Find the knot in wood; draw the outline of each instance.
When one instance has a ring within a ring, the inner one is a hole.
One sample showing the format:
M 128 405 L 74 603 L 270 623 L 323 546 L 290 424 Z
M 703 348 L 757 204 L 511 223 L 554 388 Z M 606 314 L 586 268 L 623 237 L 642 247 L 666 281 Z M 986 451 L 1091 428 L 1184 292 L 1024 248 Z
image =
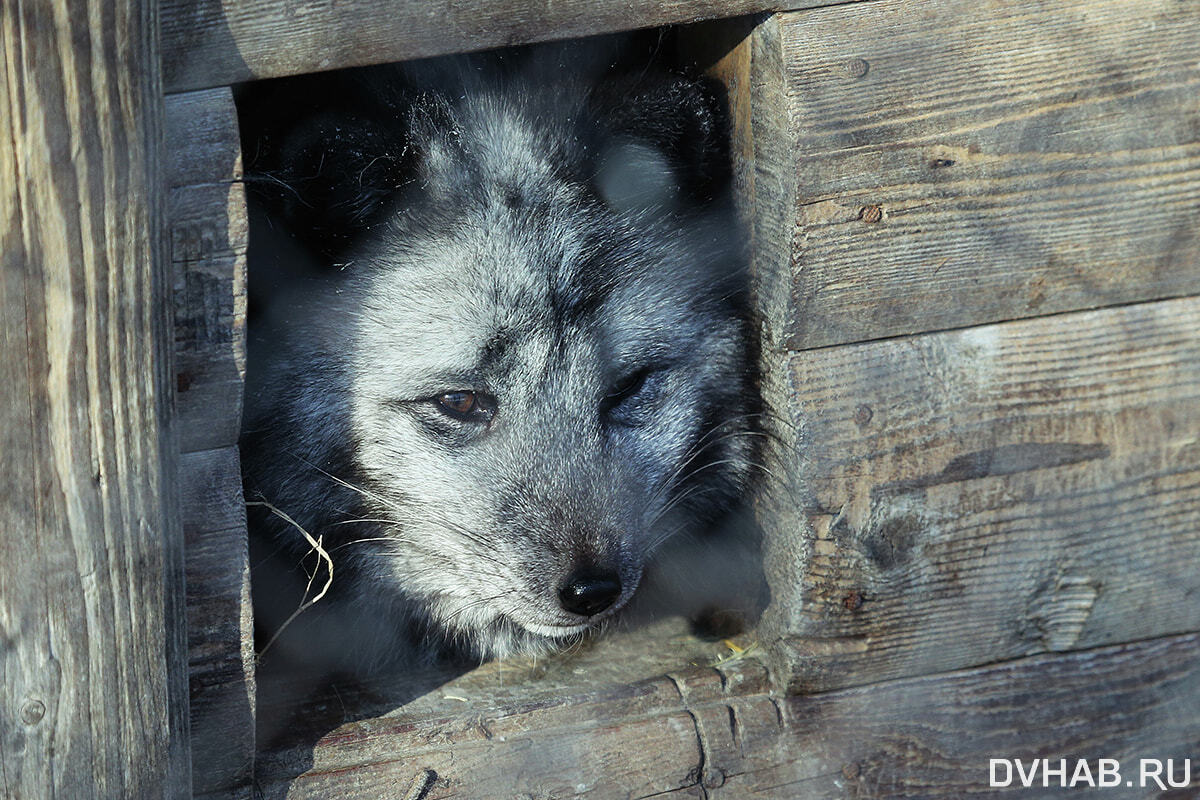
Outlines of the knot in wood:
M 873 411 L 869 405 L 861 404 L 856 407 L 854 418 L 855 423 L 861 428 L 869 424 L 873 416 Z
M 705 788 L 712 789 L 721 787 L 726 781 L 726 775 L 720 768 L 714 768 L 704 771 L 702 782 Z
M 45 714 L 46 708 L 42 701 L 36 699 L 32 699 L 25 702 L 21 709 L 20 715 L 23 723 L 27 725 L 32 725 L 36 724 L 42 720 Z
M 868 223 L 877 223 L 882 220 L 883 212 L 881 206 L 873 204 L 861 207 L 859 213 L 859 219 Z

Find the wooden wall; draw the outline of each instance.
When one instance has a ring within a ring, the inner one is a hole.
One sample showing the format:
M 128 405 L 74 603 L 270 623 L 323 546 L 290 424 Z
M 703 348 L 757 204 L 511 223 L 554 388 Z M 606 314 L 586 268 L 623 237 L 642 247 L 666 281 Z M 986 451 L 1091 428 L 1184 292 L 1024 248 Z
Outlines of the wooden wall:
M 692 640 L 613 637 L 555 670 L 487 668 L 455 680 L 382 685 L 355 699 L 335 692 L 314 699 L 311 717 L 334 720 L 306 737 L 272 742 L 258 754 L 258 784 L 266 797 L 722 797 L 957 797 L 986 791 L 988 758 L 1194 758 L 1200 743 L 1196 649 L 1200 624 L 1200 170 L 1200 6 L 1175 0 L 865 0 L 861 2 L 561 4 L 310 4 L 305 12 L 268 0 L 169 0 L 164 6 L 165 70 L 171 90 L 526 41 L 789 7 L 788 13 L 716 22 L 686 38 L 729 86 L 739 193 L 752 236 L 756 286 L 763 318 L 763 383 L 778 446 L 769 456 L 774 479 L 761 499 L 772 600 L 747 656 L 721 663 Z M 184 435 L 193 719 L 198 792 L 246 797 L 253 746 L 254 688 L 235 442 L 240 399 L 245 226 L 230 94 L 223 87 L 169 97 L 179 406 Z M 639 663 L 614 678 L 612 663 Z
M 758 271 L 770 306 L 767 368 L 784 446 L 779 469 L 788 476 L 770 561 L 773 604 L 764 626 L 778 675 L 791 689 L 811 691 L 950 670 L 1038 653 L 1071 650 L 1200 630 L 1200 578 L 1190 567 L 1200 556 L 1200 302 L 1181 296 L 1200 292 L 1200 9 L 1168 0 L 997 3 L 879 1 L 771 17 L 720 64 L 732 82 Z

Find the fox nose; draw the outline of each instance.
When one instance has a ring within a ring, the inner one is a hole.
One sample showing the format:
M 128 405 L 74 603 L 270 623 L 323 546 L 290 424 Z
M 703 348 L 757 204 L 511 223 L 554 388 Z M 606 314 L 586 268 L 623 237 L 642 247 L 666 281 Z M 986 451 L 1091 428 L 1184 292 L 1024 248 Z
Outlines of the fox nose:
M 591 569 L 580 569 L 569 576 L 559 587 L 558 594 L 561 606 L 567 611 L 578 615 L 590 617 L 610 608 L 620 595 L 622 588 L 619 576 L 614 572 Z

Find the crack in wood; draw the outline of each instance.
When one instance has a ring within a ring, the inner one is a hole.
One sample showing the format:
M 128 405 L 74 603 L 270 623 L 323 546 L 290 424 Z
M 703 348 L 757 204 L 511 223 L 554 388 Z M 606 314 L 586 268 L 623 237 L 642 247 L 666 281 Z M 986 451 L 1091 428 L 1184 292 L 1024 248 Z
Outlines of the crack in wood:
M 881 484 L 872 490 L 872 499 L 922 490 L 939 485 L 976 479 L 1065 466 L 1110 457 L 1110 448 L 1102 443 L 1059 443 L 1023 442 L 974 451 L 951 459 L 941 472 Z

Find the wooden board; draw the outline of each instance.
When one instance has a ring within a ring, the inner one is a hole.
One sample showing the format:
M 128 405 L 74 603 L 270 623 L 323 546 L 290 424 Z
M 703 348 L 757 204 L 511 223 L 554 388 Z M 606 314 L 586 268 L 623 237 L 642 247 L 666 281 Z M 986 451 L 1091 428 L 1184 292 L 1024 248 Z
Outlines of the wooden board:
M 218 450 L 189 453 L 181 458 L 182 515 L 186 540 L 186 561 L 190 699 L 195 793 L 223 791 L 230 797 L 249 797 L 255 742 L 255 684 L 252 618 L 246 524 L 237 447 L 229 447 Z
M 0 453 L 0 683 L 0 793 L 7 797 L 190 798 L 181 534 L 178 519 L 170 378 L 169 267 L 163 197 L 157 3 L 117 0 L 102 5 L 67 1 L 0 4 L 0 282 Z
M 308 2 L 301 7 L 269 0 L 166 0 L 163 5 L 164 70 L 169 91 L 182 91 L 233 84 L 247 80 L 297 74 L 533 42 L 563 39 L 773 10 L 823 5 L 837 0 L 570 0 L 562 3 L 545 0 L 511 0 L 479 3 L 370 0 Z
M 222 88 L 168 95 L 165 99 L 164 137 L 167 144 L 167 173 L 169 186 L 174 187 L 213 183 L 227 183 L 241 178 L 241 148 L 238 131 L 235 105 L 229 88 Z
M 790 557 L 781 545 L 769 572 L 773 599 L 759 634 L 772 640 L 778 674 L 795 690 L 816 690 L 965 667 L 1039 652 L 1068 650 L 1200 629 L 1200 426 L 1200 298 L 1187 298 L 798 353 L 792 356 L 799 492 L 795 499 L 814 534 L 810 557 Z
M 329 795 L 360 784 L 363 797 L 391 782 L 392 790 L 383 795 L 405 797 L 406 788 L 432 770 L 443 792 L 448 786 L 469 796 L 511 797 L 523 789 L 537 796 L 603 796 L 611 776 L 621 776 L 631 789 L 641 785 L 646 793 L 669 790 L 687 782 L 698 752 L 694 728 L 686 719 L 676 684 L 662 675 L 692 663 L 708 664 L 730 653 L 724 645 L 690 636 L 685 620 L 674 618 L 616 632 L 598 641 L 593 640 L 553 658 L 488 663 L 473 670 L 380 676 L 360 686 L 340 679 L 336 685 L 303 688 L 298 709 L 289 704 L 294 692 L 279 691 L 265 675 L 260 692 L 260 748 L 256 781 L 266 797 Z M 747 676 L 730 677 L 730 685 L 766 687 L 765 671 L 757 665 Z M 523 753 L 548 753 L 526 765 L 515 762 Z M 661 712 L 671 717 L 665 729 L 652 719 Z M 630 728 L 619 723 L 628 717 L 640 722 Z
M 339 725 L 313 745 L 292 744 L 262 755 L 258 782 L 265 798 L 457 798 L 538 797 L 631 798 L 662 797 L 731 798 L 960 797 L 988 795 L 989 758 L 1060 759 L 1121 759 L 1125 778 L 1137 779 L 1138 758 L 1193 758 L 1200 727 L 1193 710 L 1200 688 L 1200 667 L 1194 657 L 1200 639 L 1190 635 L 1078 653 L 1036 657 L 979 669 L 896 681 L 816 695 L 786 698 L 769 693 L 765 669 L 752 659 L 681 669 L 661 678 L 602 687 L 577 677 L 571 686 L 494 666 L 439 687 L 408 706 Z M 356 695 L 330 693 L 320 699 L 354 719 Z M 1022 796 L 1056 796 L 1064 790 L 1055 785 Z M 553 675 L 557 658 L 542 666 Z
M 795 304 L 790 239 L 779 232 L 792 230 L 796 191 L 791 127 L 777 123 L 788 107 L 778 15 L 767 19 L 700 25 L 683 38 L 690 55 L 726 86 L 729 103 L 735 200 L 752 252 L 751 282 L 756 307 L 760 349 L 758 360 L 759 386 L 763 407 L 762 482 L 755 495 L 756 516 L 764 534 L 764 571 L 770 584 L 789 587 L 800 565 L 806 563 L 811 539 L 800 503 L 796 465 L 797 431 L 791 420 L 794 392 L 788 362 L 788 348 Z
M 736 148 L 758 176 L 756 209 L 773 215 L 780 199 L 792 202 L 786 220 L 755 239 L 758 270 L 790 273 L 795 287 L 786 343 L 795 350 L 1200 292 L 1200 31 L 1200 5 L 1174 0 L 1042 0 L 1024 3 L 879 0 L 782 15 L 767 22 L 742 65 L 744 85 L 783 85 L 784 99 L 765 91 Z
M 170 190 L 169 200 L 175 280 L 174 287 L 176 396 L 183 453 L 235 445 L 239 434 L 245 361 L 245 273 L 248 232 L 236 111 L 229 88 L 167 96 L 166 127 Z
M 240 424 L 245 357 L 245 257 L 248 237 L 236 111 L 229 88 L 171 95 L 166 98 L 166 132 L 174 286 L 174 385 L 180 425 L 182 514 L 185 535 L 190 699 L 195 793 L 249 798 L 253 766 L 255 685 L 246 524 L 237 443 Z
M 990 797 L 1002 792 L 1026 798 L 1057 798 L 1089 791 L 1085 783 L 1064 790 L 1055 779 L 1045 788 L 1040 774 L 1031 790 L 989 788 L 989 759 L 1021 759 L 1028 769 L 1033 758 L 1068 761 L 1068 780 L 1083 758 L 1095 773 L 1100 758 L 1117 759 L 1121 765 L 1121 786 L 1107 791 L 1122 797 L 1190 797 L 1200 785 L 1200 777 L 1193 768 L 1189 787 L 1172 794 L 1139 786 L 1139 759 L 1193 759 L 1200 726 L 1194 713 L 1195 698 L 1200 695 L 1200 669 L 1194 656 L 1200 641 L 1193 635 L 1067 655 L 1037 657 L 979 669 L 898 681 L 820 695 L 779 700 L 781 734 L 774 735 L 766 720 L 756 728 L 741 715 L 736 748 L 722 771 L 730 777 L 710 798 L 745 797 L 812 799 L 906 797 L 939 798 Z M 738 758 L 740 752 L 753 753 L 753 758 Z

